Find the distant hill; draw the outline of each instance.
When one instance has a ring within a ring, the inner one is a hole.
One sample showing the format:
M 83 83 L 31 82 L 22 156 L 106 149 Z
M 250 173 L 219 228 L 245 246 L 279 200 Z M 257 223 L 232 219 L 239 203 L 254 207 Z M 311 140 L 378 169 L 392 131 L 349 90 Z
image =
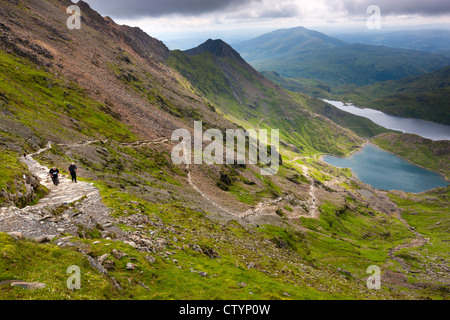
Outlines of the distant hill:
M 250 62 L 258 71 L 275 71 L 286 77 L 298 77 L 319 80 L 330 86 L 336 86 L 346 84 L 363 85 L 372 84 L 379 81 L 394 80 L 416 75 L 435 70 L 450 64 L 450 57 L 423 51 L 361 44 L 347 44 L 341 40 L 329 37 L 321 33 L 301 28 L 295 28 L 275 31 L 236 45 L 235 46 L 245 60 Z
M 391 47 L 395 47 L 440 53 L 440 51 L 450 50 L 450 30 L 404 30 L 406 31 L 384 32 L 370 32 L 334 35 L 336 38 L 349 43 L 359 43 L 373 45 L 382 45 Z
M 304 56 L 312 54 L 318 50 L 323 49 L 333 48 L 346 45 L 345 41 L 330 37 L 322 33 L 301 27 L 287 29 L 280 29 L 234 45 L 234 48 L 249 62 L 275 58 L 280 59 L 300 55 Z
M 418 76 L 410 77 L 399 80 L 381 82 L 368 86 L 364 86 L 352 89 L 339 95 L 339 99 L 352 102 L 358 105 L 376 109 L 395 115 L 414 118 L 419 118 L 450 125 L 450 66 Z

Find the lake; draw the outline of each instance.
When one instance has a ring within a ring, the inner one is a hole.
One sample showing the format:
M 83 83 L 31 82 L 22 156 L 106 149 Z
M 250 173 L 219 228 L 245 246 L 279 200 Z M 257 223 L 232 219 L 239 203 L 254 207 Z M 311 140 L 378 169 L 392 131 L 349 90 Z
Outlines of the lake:
M 450 126 L 419 119 L 406 118 L 389 115 L 377 110 L 366 108 L 359 108 L 350 104 L 346 105 L 342 102 L 338 101 L 322 100 L 336 107 L 341 110 L 370 119 L 375 123 L 386 128 L 399 131 L 418 135 L 431 140 L 450 140 Z
M 345 158 L 330 156 L 325 156 L 322 160 L 331 165 L 342 168 L 350 168 L 358 179 L 378 189 L 391 190 L 401 190 L 416 193 L 429 190 L 435 187 L 446 187 L 449 183 L 439 174 L 412 164 L 388 152 L 382 150 L 371 144 L 367 144 L 359 151 Z

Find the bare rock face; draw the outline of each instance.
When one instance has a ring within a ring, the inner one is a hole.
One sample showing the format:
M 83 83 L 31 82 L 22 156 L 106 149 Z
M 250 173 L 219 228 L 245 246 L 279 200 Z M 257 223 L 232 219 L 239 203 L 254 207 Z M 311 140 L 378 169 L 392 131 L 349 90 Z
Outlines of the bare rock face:
M 13 187 L 7 190 L 3 188 L 0 192 L 0 205 L 4 207 L 11 206 L 25 207 L 32 202 L 37 198 L 36 194 L 39 188 L 41 188 L 39 181 L 37 177 L 32 175 L 24 175 L 24 178 L 16 180 Z M 15 192 L 8 191 L 13 189 Z

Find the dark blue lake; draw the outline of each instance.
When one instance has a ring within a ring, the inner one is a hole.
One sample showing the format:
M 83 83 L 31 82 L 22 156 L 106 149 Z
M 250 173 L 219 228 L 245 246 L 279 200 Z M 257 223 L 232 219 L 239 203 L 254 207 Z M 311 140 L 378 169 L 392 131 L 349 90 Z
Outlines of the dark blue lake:
M 350 168 L 355 175 L 362 181 L 369 184 L 375 188 L 387 190 L 402 190 L 406 192 L 412 192 L 416 193 L 429 190 L 435 187 L 446 187 L 449 183 L 439 174 L 412 164 L 388 152 L 382 150 L 371 144 L 367 144 L 363 149 L 346 158 L 342 158 L 331 156 L 324 156 L 323 161 L 331 165 L 342 168 Z

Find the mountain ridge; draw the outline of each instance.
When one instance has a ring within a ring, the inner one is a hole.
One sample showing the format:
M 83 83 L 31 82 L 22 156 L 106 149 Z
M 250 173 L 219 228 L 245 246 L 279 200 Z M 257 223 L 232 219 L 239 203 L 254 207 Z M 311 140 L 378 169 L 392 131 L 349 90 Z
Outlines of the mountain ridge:
M 218 57 L 225 58 L 230 58 L 245 64 L 245 61 L 238 52 L 233 49 L 229 44 L 220 39 L 213 40 L 209 38 L 207 41 L 194 48 L 183 51 L 188 55 L 197 55 L 207 51 Z
M 314 34 L 313 41 L 305 41 L 300 44 L 306 47 L 299 51 L 285 51 L 291 46 L 295 48 L 299 45 L 295 41 L 286 43 L 282 37 L 276 37 L 270 33 L 248 41 L 252 45 L 244 46 L 235 46 L 244 58 L 248 60 L 258 71 L 275 71 L 286 77 L 299 77 L 319 80 L 333 86 L 348 84 L 361 85 L 370 84 L 378 81 L 393 80 L 420 74 L 444 67 L 450 63 L 450 58 L 438 54 L 414 50 L 359 44 L 348 44 L 341 41 L 339 45 L 327 46 L 323 45 L 315 46 L 316 42 L 327 36 L 320 33 Z M 265 50 L 266 46 L 271 48 L 265 56 L 260 56 L 258 50 Z M 288 34 L 291 29 L 281 30 Z M 280 46 L 284 50 L 277 50 Z

